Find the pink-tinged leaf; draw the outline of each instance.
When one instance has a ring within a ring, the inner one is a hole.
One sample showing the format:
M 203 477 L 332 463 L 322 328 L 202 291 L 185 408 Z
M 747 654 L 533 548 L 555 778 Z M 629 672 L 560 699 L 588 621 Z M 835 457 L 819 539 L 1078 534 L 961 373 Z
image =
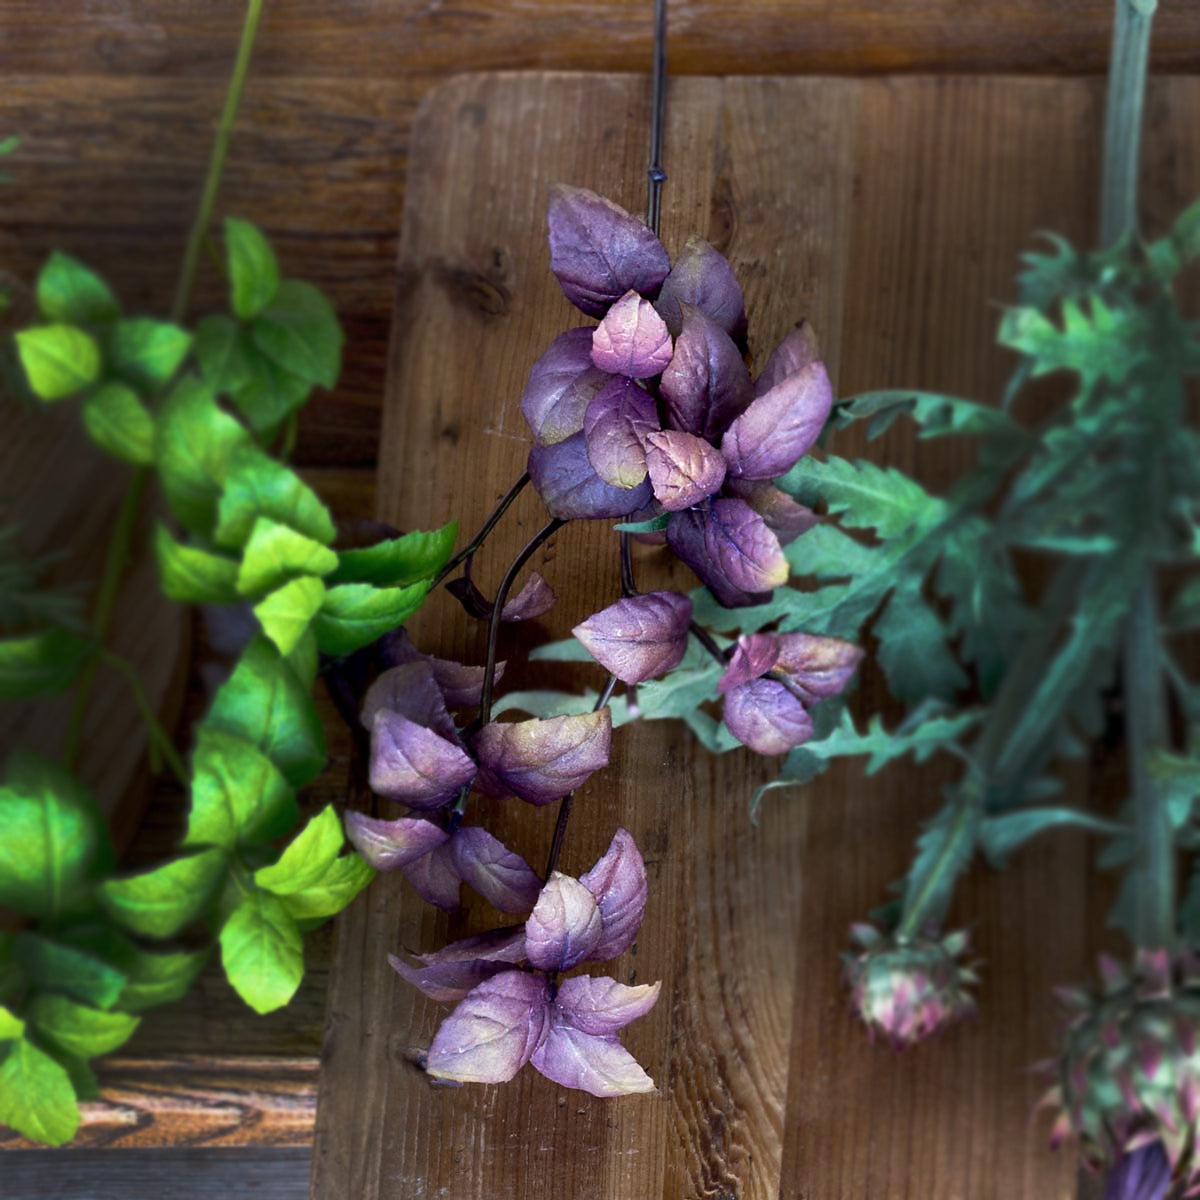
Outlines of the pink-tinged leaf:
M 683 323 L 680 301 L 695 306 L 732 337 L 741 337 L 745 332 L 747 323 L 742 293 L 732 268 L 727 259 L 704 239 L 694 235 L 687 241 L 662 286 L 656 305 L 672 334 L 678 336 Z
M 673 512 L 692 507 L 719 490 L 724 480 L 726 468 L 723 456 L 708 442 L 692 434 L 674 429 L 648 434 L 645 440 L 645 458 L 653 492 L 665 512 Z
M 526 960 L 524 923 L 518 925 L 508 926 L 449 943 L 439 950 L 417 956 L 425 963 L 446 963 L 479 960 L 511 964 L 517 964 Z
M 385 711 L 405 717 L 413 723 L 433 730 L 448 740 L 457 740 L 457 730 L 448 712 L 443 693 L 437 683 L 433 663 L 422 657 L 416 660 L 385 670 L 371 685 L 364 698 L 361 716 L 364 727 L 373 730 L 377 713 Z
M 448 842 L 436 847 L 427 854 L 404 865 L 401 869 L 406 878 L 425 901 L 451 912 L 459 907 L 461 881 L 453 865 L 452 848 Z
M 554 1003 L 563 1021 L 584 1033 L 602 1036 L 613 1035 L 626 1025 L 648 1013 L 655 1005 L 661 989 L 661 983 L 628 986 L 608 977 L 577 976 L 563 981 L 558 990 Z
M 470 666 L 444 659 L 430 659 L 435 679 L 444 696 L 446 705 L 452 708 L 472 707 L 479 704 L 485 672 L 483 666 Z M 505 662 L 497 662 L 494 678 L 497 682 L 503 677 Z
M 579 880 L 596 899 L 603 921 L 602 937 L 591 953 L 595 961 L 606 961 L 618 956 L 630 947 L 635 940 L 643 918 L 648 891 L 644 861 L 632 835 L 623 827 L 617 830 L 605 855 Z
M 653 1081 L 615 1036 L 599 1037 L 582 1032 L 563 1022 L 554 1022 L 544 1040 L 533 1053 L 532 1060 L 536 1069 L 549 1079 L 564 1086 L 581 1090 L 598 1097 L 608 1097 L 651 1092 L 656 1089 Z
M 587 619 L 571 631 L 597 661 L 624 683 L 635 684 L 662 674 L 678 665 L 686 652 L 692 609 L 691 601 L 680 593 L 657 591 L 621 599 Z
M 448 840 L 449 834 L 443 829 L 429 821 L 419 818 L 401 818 L 394 820 L 377 819 L 358 812 L 348 811 L 345 815 L 346 834 L 351 843 L 369 865 L 379 871 L 390 871 L 409 864 Z
M 482 982 L 510 968 L 504 963 L 479 960 L 459 961 L 412 966 L 397 955 L 388 954 L 388 962 L 401 977 L 435 1002 L 447 1004 L 456 1003 Z
M 593 894 L 578 880 L 555 871 L 543 888 L 526 923 L 526 950 L 530 964 L 539 969 L 551 971 L 566 971 L 588 958 L 599 942 L 602 934 L 602 916 Z
M 779 651 L 778 668 L 793 677 L 792 684 L 803 700 L 810 703 L 826 699 L 839 694 L 845 689 L 864 656 L 864 649 L 843 639 L 799 633 L 779 634 Z
M 782 545 L 787 545 L 816 525 L 820 519 L 812 510 L 798 503 L 789 495 L 767 481 L 737 480 L 726 480 L 726 491 L 731 495 L 743 500 L 762 517 L 767 526 L 776 536 Z
M 592 335 L 591 364 L 605 372 L 634 379 L 647 379 L 660 374 L 670 361 L 672 354 L 671 338 L 666 326 L 651 303 L 630 290 L 612 306 Z
M 823 364 L 819 360 L 788 376 L 755 400 L 731 425 L 722 439 L 721 448 L 731 477 L 758 480 L 770 480 L 784 474 L 815 444 L 830 414 L 833 398 L 832 386 Z
M 636 487 L 646 480 L 645 437 L 660 428 L 654 402 L 647 392 L 630 379 L 615 378 L 591 400 L 585 417 L 584 432 L 589 461 L 602 480 L 609 485 L 626 489 Z
M 456 871 L 462 880 L 503 913 L 527 914 L 535 905 L 543 882 L 519 854 L 507 848 L 483 827 L 460 827 L 451 838 L 452 860 Z
M 729 662 L 717 686 L 718 694 L 724 694 L 734 688 L 764 675 L 774 667 L 779 657 L 780 638 L 772 633 L 757 633 L 739 637 Z
M 600 316 L 630 289 L 645 295 L 655 295 L 671 269 L 667 253 L 653 232 L 645 224 L 611 201 L 585 189 L 558 184 L 551 187 L 548 214 L 551 268 L 568 300 L 590 316 Z
M 579 787 L 596 771 L 608 765 L 612 728 L 610 710 L 605 708 L 597 712 L 515 722 L 493 722 L 483 728 L 477 736 L 476 747 L 480 762 L 504 794 L 513 794 L 536 805 L 548 804 Z
M 579 328 L 560 334 L 533 367 L 521 401 L 522 412 L 537 442 L 548 445 L 562 441 L 581 430 L 587 405 L 598 390 L 609 381 L 608 374 L 591 364 L 592 328 Z
M 696 508 L 674 514 L 666 530 L 667 542 L 678 557 L 689 566 L 710 590 L 721 605 L 727 608 L 740 608 L 763 603 L 770 598 L 770 592 L 748 592 L 735 586 L 726 576 L 719 561 L 712 556 L 708 542 L 710 515 L 706 508 Z
M 634 488 L 615 487 L 607 483 L 598 475 L 589 458 L 585 435 L 582 431 L 552 446 L 533 446 L 528 457 L 528 469 L 534 486 L 550 514 L 562 520 L 623 517 L 644 507 L 653 496 L 648 478 Z
M 382 708 L 376 714 L 372 731 L 369 779 L 372 792 L 418 809 L 436 808 L 446 803 L 475 777 L 476 766 L 459 746 L 403 716 Z
M 709 507 L 676 514 L 668 527 L 668 543 L 709 584 L 711 575 L 721 576 L 733 588 L 748 594 L 766 592 L 785 583 L 788 577 L 788 564 L 778 540 L 765 523 L 745 502 L 734 498 L 720 498 Z M 695 517 L 700 519 L 701 531 L 699 565 L 688 556 L 697 550 L 692 543 L 683 538 L 677 546 L 676 529 L 683 521 Z
M 813 724 L 802 704 L 782 683 L 768 679 L 756 679 L 732 689 L 726 695 L 724 705 L 724 721 L 731 733 L 743 744 L 761 754 L 769 756 L 779 755 L 808 741 L 813 736 Z
M 520 971 L 508 971 L 495 976 L 474 988 L 441 1025 L 429 1050 L 426 1071 L 435 1078 L 464 1082 L 501 1083 L 512 1079 L 547 1035 L 550 1009 L 545 978 Z
M 555 604 L 557 597 L 551 586 L 538 571 L 533 571 L 519 592 L 506 603 L 501 613 L 501 620 L 507 622 L 516 622 L 535 619 L 548 611 Z
M 735 344 L 725 331 L 698 308 L 683 303 L 683 321 L 672 358 L 662 375 L 660 389 L 667 406 L 669 423 L 675 428 L 715 441 L 731 422 L 747 409 L 753 399 L 753 389 L 748 371 Z
M 754 391 L 756 396 L 762 396 L 789 376 L 797 373 L 820 358 L 819 344 L 811 326 L 807 321 L 802 321 L 792 329 L 771 353 L 759 377 L 755 380 Z

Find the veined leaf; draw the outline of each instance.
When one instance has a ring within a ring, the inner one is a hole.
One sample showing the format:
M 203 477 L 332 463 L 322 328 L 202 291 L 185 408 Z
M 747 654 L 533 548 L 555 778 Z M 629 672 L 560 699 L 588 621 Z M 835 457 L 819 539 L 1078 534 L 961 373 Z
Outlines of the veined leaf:
M 121 1012 L 107 1012 L 78 1003 L 65 997 L 45 993 L 35 997 L 28 1011 L 28 1021 L 61 1048 L 85 1060 L 109 1053 L 128 1040 L 140 1023 L 140 1018 Z
M 231 306 L 236 315 L 244 320 L 252 318 L 275 298 L 280 282 L 278 263 L 270 244 L 258 228 L 249 222 L 230 217 L 225 219 L 224 226 L 231 292 Z
M 112 292 L 100 277 L 73 258 L 59 251 L 53 251 L 41 270 L 37 282 L 37 297 L 39 309 L 47 320 L 76 325 L 90 325 L 117 318 L 120 314 L 120 306 Z
M 0 1124 L 6 1125 L 32 1140 L 56 1147 L 73 1139 L 79 1124 L 80 1116 L 70 1077 L 64 1068 L 26 1039 L 19 1039 L 0 1062 Z
M 363 583 L 343 584 L 329 588 L 314 624 L 319 647 L 323 653 L 336 657 L 347 655 L 371 643 L 384 634 L 398 627 L 420 607 L 428 590 L 429 580 L 424 580 L 407 586 L 379 588 Z
M 320 609 L 325 595 L 325 586 L 320 579 L 310 576 L 302 576 L 288 582 L 269 594 L 254 607 L 254 612 L 265 634 L 285 656 L 290 655 L 311 626 L 312 620 Z
M 303 943 L 295 922 L 278 897 L 269 893 L 255 890 L 249 893 L 228 917 L 220 933 L 222 960 L 228 980 L 245 1002 L 261 1015 L 288 1004 L 303 977 Z
M 283 280 L 271 302 L 257 315 L 253 325 L 253 341 L 263 353 L 281 368 L 311 383 L 330 388 L 336 383 L 341 365 L 342 331 L 330 302 L 313 285 L 295 280 Z
M 457 522 L 451 522 L 439 529 L 427 532 L 414 532 L 361 549 L 339 551 L 339 565 L 329 578 L 330 584 L 354 583 L 368 583 L 380 586 L 403 586 L 434 577 L 450 558 L 457 535 Z
M 236 587 L 239 562 L 194 546 L 184 545 L 173 538 L 164 525 L 156 526 L 154 546 L 159 570 L 160 584 L 166 596 L 179 603 L 225 605 L 238 603 L 241 599 Z
M 135 933 L 152 938 L 169 938 L 201 916 L 208 906 L 225 871 L 226 859 L 223 849 L 214 847 L 198 853 L 174 859 L 154 868 L 133 875 L 106 881 L 98 891 L 102 905 L 114 921 Z
M 246 336 L 241 327 L 230 317 L 218 314 L 204 317 L 197 323 L 194 341 L 194 353 L 205 383 L 216 393 L 231 396 L 251 380 L 253 370 L 250 359 L 254 352 L 247 344 Z
M 24 1021 L 19 1018 L 5 1007 L 0 1006 L 0 1042 L 10 1041 L 23 1037 L 25 1026 Z
M 163 387 L 173 377 L 187 355 L 192 339 L 187 331 L 172 324 L 148 318 L 131 318 L 117 321 L 108 333 L 106 348 L 110 367 L 118 375 L 144 391 L 151 392 Z
M 106 1010 L 116 1003 L 127 978 L 122 970 L 94 954 L 27 930 L 16 933 L 13 945 L 15 958 L 30 980 L 38 988 L 62 993 Z
M 218 519 L 214 537 L 217 545 L 231 549 L 241 549 L 249 540 L 258 518 L 267 518 L 323 545 L 331 544 L 337 533 L 329 510 L 293 470 L 271 458 L 256 447 L 245 444 L 232 456 L 218 508 Z
M 141 953 L 128 968 L 128 980 L 117 1001 L 122 1011 L 135 1012 L 176 1001 L 188 992 L 199 976 L 211 952 L 207 948 L 196 952 Z
M 107 452 L 125 461 L 146 466 L 153 461 L 155 436 L 154 418 L 135 393 L 121 383 L 110 383 L 103 386 L 85 400 L 82 410 L 84 425 L 92 441 Z
M 237 588 L 240 594 L 247 597 L 261 595 L 299 576 L 323 576 L 334 570 L 338 562 L 337 555 L 327 547 L 267 517 L 260 516 L 255 520 L 244 548 L 237 578 Z
M 304 890 L 319 883 L 344 845 L 344 834 L 341 822 L 333 806 L 329 805 L 309 821 L 301 832 L 286 848 L 277 862 L 255 871 L 254 880 L 258 887 L 279 895 L 286 895 Z
M 328 918 L 342 911 L 375 877 L 375 872 L 358 854 L 347 854 L 334 859 L 316 882 L 302 889 L 285 893 L 281 898 L 287 912 L 298 922 L 308 922 Z
M 17 332 L 15 336 L 19 357 L 31 389 L 41 400 L 54 401 L 76 394 L 97 380 L 101 369 L 100 350 L 93 338 L 82 330 L 67 324 L 51 324 Z

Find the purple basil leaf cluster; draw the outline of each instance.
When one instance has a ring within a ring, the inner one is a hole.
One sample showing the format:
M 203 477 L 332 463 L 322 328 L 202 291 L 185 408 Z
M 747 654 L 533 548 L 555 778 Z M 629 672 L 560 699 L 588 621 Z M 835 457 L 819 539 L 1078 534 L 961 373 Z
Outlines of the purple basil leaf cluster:
M 764 755 L 780 755 L 812 738 L 814 730 L 808 706 L 842 693 L 862 659 L 863 649 L 843 639 L 800 633 L 759 633 L 740 637 L 717 688 L 724 697 L 724 723 L 741 743 Z
M 665 539 L 725 606 L 754 604 L 788 578 L 782 546 L 810 528 L 816 518 L 771 484 L 814 446 L 832 409 L 832 388 L 810 328 L 801 324 L 773 351 L 757 381 L 752 380 L 737 341 L 745 336 L 746 318 L 742 294 L 727 259 L 700 238 L 690 239 L 674 264 L 648 226 L 615 204 L 587 190 L 559 185 L 552 189 L 548 213 L 551 267 L 568 299 L 600 324 L 562 334 L 533 367 L 521 405 L 536 442 L 529 455 L 529 473 L 551 515 L 562 519 L 670 515 Z
M 604 962 L 623 953 L 635 941 L 648 895 L 644 862 L 631 834 L 619 828 L 604 856 L 580 879 L 555 872 L 537 895 L 526 923 L 464 940 L 422 957 L 416 967 L 395 956 L 390 961 L 399 974 L 437 1002 L 457 1004 L 436 1033 L 427 1058 L 428 1074 L 446 1081 L 496 1083 L 508 1081 L 528 1062 L 552 1081 L 602 1097 L 652 1091 L 655 1084 L 617 1038 L 619 1030 L 654 1007 L 660 984 L 630 987 L 608 977 L 576 976 L 554 985 L 557 974 L 587 960 Z

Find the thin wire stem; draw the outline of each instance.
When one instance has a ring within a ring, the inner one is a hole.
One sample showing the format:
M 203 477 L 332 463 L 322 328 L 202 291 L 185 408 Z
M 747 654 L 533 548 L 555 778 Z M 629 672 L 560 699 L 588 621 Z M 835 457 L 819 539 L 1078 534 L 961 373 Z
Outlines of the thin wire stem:
M 436 586 L 462 564 L 470 562 L 474 555 L 482 546 L 496 525 L 508 509 L 530 482 L 530 477 L 527 471 L 514 484 L 500 501 L 472 539 L 464 548 L 452 557 L 435 577 L 430 589 Z
M 660 230 L 662 185 L 667 178 L 662 162 L 664 139 L 667 69 L 667 0 L 655 0 L 654 54 L 652 72 L 652 112 L 646 224 L 657 235 Z
M 189 786 L 189 773 L 169 734 L 161 724 L 145 691 L 139 676 L 133 665 L 121 656 L 105 651 L 101 656 L 102 660 L 123 674 L 127 681 L 152 743 L 181 784 Z

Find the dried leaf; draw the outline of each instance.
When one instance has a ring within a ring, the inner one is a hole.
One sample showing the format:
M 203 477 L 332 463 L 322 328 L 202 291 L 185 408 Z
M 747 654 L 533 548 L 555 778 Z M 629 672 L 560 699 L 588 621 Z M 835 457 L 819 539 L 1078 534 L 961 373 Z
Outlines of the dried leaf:
M 594 895 L 578 880 L 555 871 L 543 888 L 526 923 L 526 950 L 530 964 L 539 969 L 550 971 L 565 971 L 588 958 L 600 941 L 602 934 L 602 916 Z
M 638 380 L 660 375 L 671 359 L 672 353 L 671 338 L 666 326 L 652 304 L 630 290 L 613 305 L 593 333 L 591 359 L 594 366 L 608 373 Z
M 726 468 L 723 456 L 708 441 L 676 429 L 647 434 L 645 441 L 645 459 L 654 495 L 665 512 L 679 511 L 696 505 L 719 490 L 724 480 Z
M 738 740 L 758 753 L 770 756 L 782 754 L 810 739 L 814 731 L 812 721 L 802 704 L 782 683 L 768 679 L 756 679 L 729 690 L 725 698 L 724 720 L 727 727 Z
M 504 794 L 513 794 L 536 805 L 548 804 L 579 787 L 592 773 L 608 764 L 611 741 L 611 713 L 606 707 L 597 712 L 510 723 L 494 722 L 484 727 L 476 739 L 476 749 L 481 765 Z
M 635 684 L 665 673 L 679 664 L 685 654 L 692 607 L 690 600 L 681 594 L 667 591 L 657 591 L 621 599 L 582 622 L 571 631 L 594 658 L 625 684 Z

